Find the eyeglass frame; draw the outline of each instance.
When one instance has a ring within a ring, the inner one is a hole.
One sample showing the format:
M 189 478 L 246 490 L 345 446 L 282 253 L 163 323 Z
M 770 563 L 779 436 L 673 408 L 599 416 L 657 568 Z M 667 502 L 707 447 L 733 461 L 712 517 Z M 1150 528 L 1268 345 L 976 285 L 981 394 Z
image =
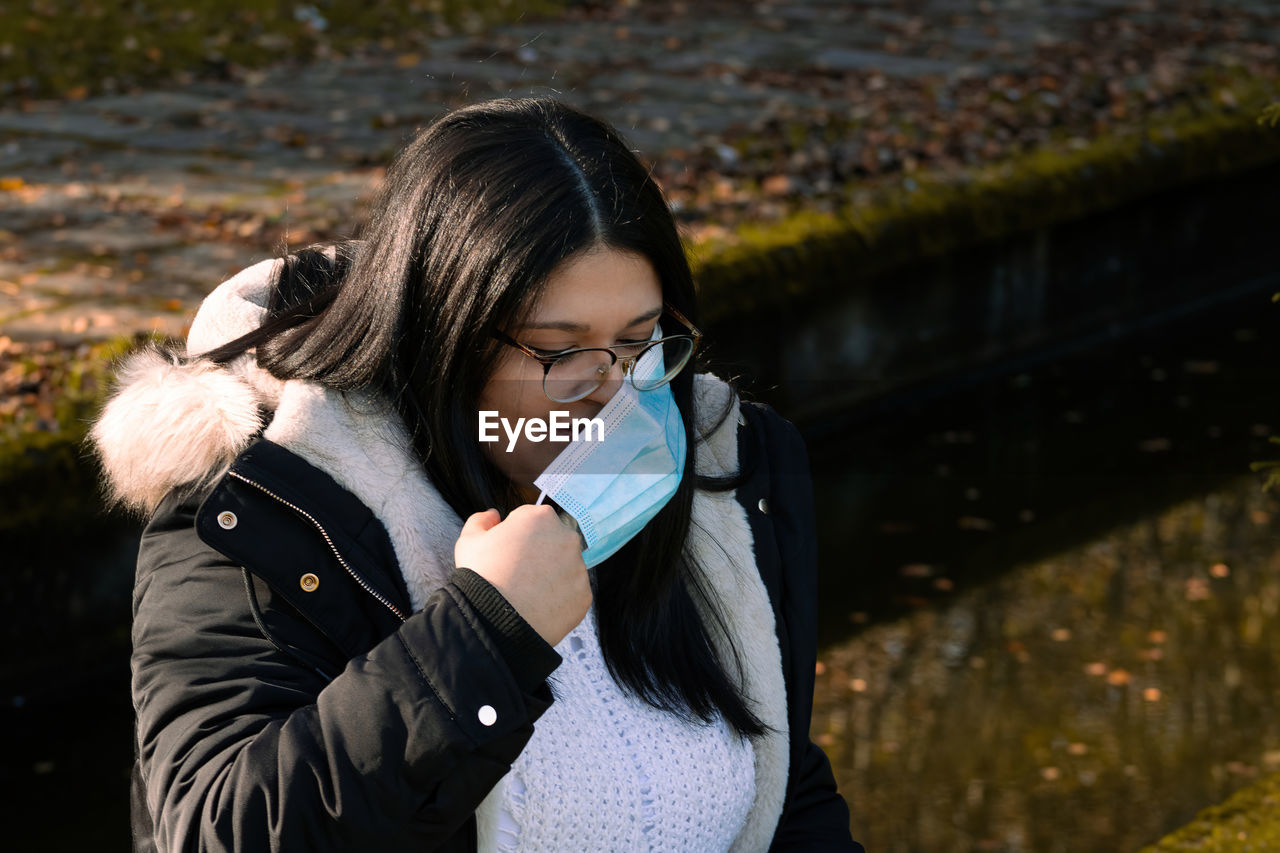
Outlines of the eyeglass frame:
M 663 314 L 670 314 L 680 323 L 690 330 L 690 334 L 666 335 L 656 340 L 648 341 L 642 350 L 634 356 L 620 358 L 614 350 L 616 346 L 637 346 L 633 343 L 603 347 L 582 347 L 565 350 L 552 356 L 541 355 L 500 330 L 493 330 L 492 336 L 501 342 L 517 349 L 543 366 L 543 390 L 545 395 L 554 402 L 575 402 L 588 396 L 604 384 L 607 379 L 602 379 L 595 387 L 573 400 L 554 400 L 546 391 L 545 382 L 553 365 L 563 357 L 586 351 L 607 351 L 612 359 L 608 372 L 621 360 L 624 364 L 623 371 L 624 378 L 633 372 L 636 363 L 649 349 L 666 341 L 683 338 L 692 339 L 693 345 L 684 365 L 665 382 L 649 390 L 655 390 L 671 382 L 696 354 L 703 335 L 679 310 L 664 301 Z

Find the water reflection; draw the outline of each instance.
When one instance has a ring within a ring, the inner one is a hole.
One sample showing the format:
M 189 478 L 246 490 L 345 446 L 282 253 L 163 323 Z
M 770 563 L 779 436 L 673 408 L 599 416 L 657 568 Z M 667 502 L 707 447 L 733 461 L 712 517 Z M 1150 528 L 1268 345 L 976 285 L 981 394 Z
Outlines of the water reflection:
M 920 610 L 888 624 L 873 625 L 821 654 L 812 735 L 825 747 L 854 815 L 855 835 L 874 851 L 1020 851 L 1133 850 L 1182 824 L 1207 804 L 1221 800 L 1262 772 L 1280 768 L 1280 723 L 1271 712 L 1280 700 L 1280 537 L 1274 529 L 1280 502 L 1260 489 L 1261 475 L 1244 475 L 1219 490 L 1115 529 L 1103 538 L 1017 567 L 999 578 L 958 594 L 944 607 Z

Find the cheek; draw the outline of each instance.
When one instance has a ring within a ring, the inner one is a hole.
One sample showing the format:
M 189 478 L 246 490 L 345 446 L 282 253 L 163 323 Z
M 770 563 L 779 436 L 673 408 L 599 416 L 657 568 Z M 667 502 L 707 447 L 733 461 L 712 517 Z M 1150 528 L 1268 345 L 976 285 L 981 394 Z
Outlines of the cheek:
M 536 370 L 529 370 L 519 361 L 508 359 L 499 366 L 484 388 L 478 401 L 480 410 L 496 411 L 499 417 L 507 419 L 513 426 L 517 418 L 544 417 L 550 402 L 542 392 L 542 378 L 539 366 L 532 362 L 528 365 Z
M 478 406 L 479 410 L 498 411 L 501 416 L 508 417 L 517 416 L 517 411 L 527 406 L 529 397 L 525 386 L 534 386 L 538 377 L 530 368 L 538 369 L 540 366 L 512 351 L 503 355 L 478 398 Z
M 476 437 L 478 445 L 499 470 L 516 483 L 530 483 L 563 448 L 562 444 L 547 441 L 531 442 L 526 439 L 522 425 L 513 445 L 506 427 L 515 430 L 521 418 L 527 421 L 532 418 L 547 420 L 554 404 L 543 394 L 541 368 L 530 361 L 531 371 L 509 361 L 501 365 L 486 385 L 478 401 L 480 411 L 497 412 L 496 419 L 490 415 L 489 436 L 498 436 L 496 441 L 479 442 L 479 412 L 476 418 Z

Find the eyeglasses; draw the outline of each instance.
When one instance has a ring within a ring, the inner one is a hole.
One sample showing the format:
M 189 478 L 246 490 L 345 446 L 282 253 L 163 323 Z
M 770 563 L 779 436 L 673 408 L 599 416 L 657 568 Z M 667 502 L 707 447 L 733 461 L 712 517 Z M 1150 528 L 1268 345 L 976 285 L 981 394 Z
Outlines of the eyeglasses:
M 698 347 L 702 334 L 674 307 L 664 304 L 664 314 L 669 314 L 690 330 L 690 334 L 664 336 L 660 339 L 621 344 L 603 348 L 577 348 L 555 353 L 540 352 L 522 344 L 500 331 L 493 331 L 494 337 L 542 364 L 544 373 L 543 388 L 547 397 L 556 402 L 574 402 L 591 394 L 607 380 L 615 363 L 622 361 L 624 377 L 629 377 L 638 391 L 654 390 L 670 382 L 690 360 Z M 638 375 L 636 365 L 645 357 L 646 376 Z

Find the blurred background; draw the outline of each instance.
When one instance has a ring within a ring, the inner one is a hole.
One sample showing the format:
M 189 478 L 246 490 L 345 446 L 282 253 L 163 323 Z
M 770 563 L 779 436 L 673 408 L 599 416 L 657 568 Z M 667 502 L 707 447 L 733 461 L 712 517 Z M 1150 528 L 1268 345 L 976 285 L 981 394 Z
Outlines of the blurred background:
M 821 542 L 819 657 L 813 735 L 830 756 L 858 838 L 872 851 L 1131 851 L 1156 842 L 1234 794 L 1233 809 L 1208 815 L 1216 841 L 1192 826 L 1157 849 L 1270 849 L 1266 798 L 1280 769 L 1280 542 L 1275 495 L 1263 487 L 1276 446 L 1277 200 L 1280 195 L 1280 5 L 1270 0 L 861 0 L 596 2 L 499 0 L 182 0 L 123 3 L 48 1 L 0 5 L 0 537 L 5 650 L 0 669 L 0 799 L 7 813 L 6 850 L 127 849 L 132 730 L 127 654 L 137 521 L 104 512 L 83 434 L 104 393 L 109 361 L 151 335 L 182 335 L 204 295 L 233 273 L 280 250 L 353 234 L 390 158 L 435 114 L 497 95 L 553 94 L 612 121 L 652 166 L 682 228 L 697 275 L 713 365 L 800 426 L 810 448 Z

